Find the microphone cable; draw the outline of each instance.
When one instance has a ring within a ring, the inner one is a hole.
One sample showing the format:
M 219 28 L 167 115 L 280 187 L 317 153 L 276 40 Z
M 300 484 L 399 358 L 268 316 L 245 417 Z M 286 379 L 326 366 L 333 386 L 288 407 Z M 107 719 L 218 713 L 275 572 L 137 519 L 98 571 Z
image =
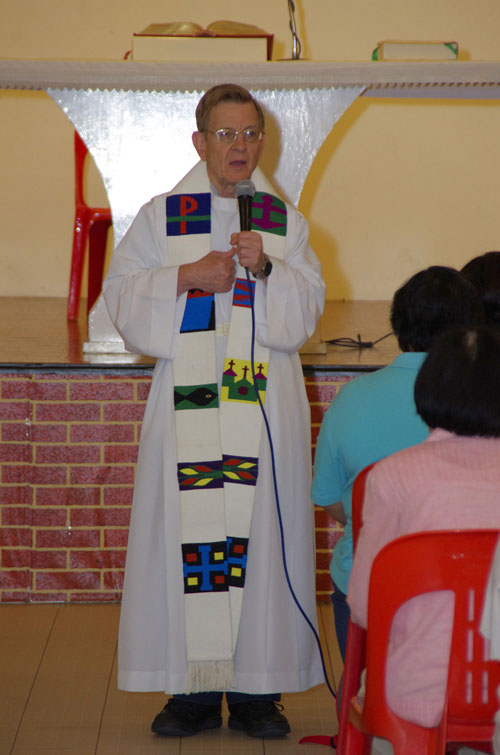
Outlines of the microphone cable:
M 393 331 L 392 331 L 373 341 L 368 341 L 362 340 L 361 336 L 358 332 L 357 340 L 350 337 L 342 337 L 334 339 L 326 340 L 325 343 L 333 345 L 342 346 L 350 348 L 371 348 L 381 341 L 390 336 L 393 335 Z
M 248 268 L 245 268 L 248 285 L 251 313 L 252 330 L 251 339 L 251 369 L 254 388 L 265 425 L 269 443 L 276 508 L 278 517 L 282 557 L 286 581 L 291 595 L 298 609 L 313 633 L 319 652 L 324 676 L 326 684 L 333 698 L 337 698 L 328 678 L 324 657 L 318 632 L 304 610 L 297 597 L 293 588 L 288 571 L 284 533 L 281 509 L 279 498 L 276 473 L 274 449 L 269 423 L 259 392 L 255 372 L 254 345 L 255 347 L 255 322 L 254 299 L 252 285 Z

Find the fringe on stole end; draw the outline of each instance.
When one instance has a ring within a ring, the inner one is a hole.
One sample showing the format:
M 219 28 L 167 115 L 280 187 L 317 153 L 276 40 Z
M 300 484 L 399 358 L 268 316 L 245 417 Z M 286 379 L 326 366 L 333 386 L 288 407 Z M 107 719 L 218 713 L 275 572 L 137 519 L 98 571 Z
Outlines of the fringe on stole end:
M 235 685 L 234 673 L 232 660 L 226 661 L 192 661 L 188 663 L 188 676 L 187 681 L 186 694 L 199 692 L 220 691 L 227 691 L 233 689 Z

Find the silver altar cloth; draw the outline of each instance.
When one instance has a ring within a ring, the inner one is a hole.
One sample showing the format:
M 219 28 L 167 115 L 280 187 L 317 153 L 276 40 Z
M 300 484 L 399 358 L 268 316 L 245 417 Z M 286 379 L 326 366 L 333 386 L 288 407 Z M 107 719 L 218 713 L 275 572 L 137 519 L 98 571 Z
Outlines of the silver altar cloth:
M 171 189 L 199 159 L 190 140 L 195 127 L 195 108 L 203 92 L 148 92 L 138 91 L 54 89 L 48 88 L 47 92 L 69 118 L 85 142 L 102 176 L 111 207 L 115 244 L 119 242 L 141 206 L 153 196 Z M 265 109 L 267 138 L 266 151 L 270 159 L 265 170 L 280 194 L 296 205 L 314 159 L 331 129 L 349 106 L 363 92 L 363 86 L 344 88 L 251 90 Z M 99 298 L 89 316 L 89 340 L 85 346 L 87 352 L 120 352 L 124 350 L 123 342 L 110 321 L 103 298 Z

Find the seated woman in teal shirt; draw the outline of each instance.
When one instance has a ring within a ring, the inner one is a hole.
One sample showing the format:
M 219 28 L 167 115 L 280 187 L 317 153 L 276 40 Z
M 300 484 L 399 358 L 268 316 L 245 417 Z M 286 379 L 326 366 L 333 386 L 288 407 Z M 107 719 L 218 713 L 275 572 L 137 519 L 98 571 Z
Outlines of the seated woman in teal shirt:
M 331 596 L 339 648 L 344 660 L 349 616 L 349 609 L 345 600 L 353 558 L 351 515 L 351 495 L 354 479 L 364 467 L 402 449 L 423 442 L 429 430 L 417 413 L 413 397 L 415 379 L 435 336 L 452 326 L 474 324 L 482 319 L 482 306 L 475 288 L 454 269 L 440 266 L 432 266 L 412 276 L 395 294 L 392 302 L 390 322 L 402 353 L 387 367 L 358 377 L 346 384 L 333 401 L 323 420 L 316 448 L 312 497 L 315 504 L 324 507 L 334 519 L 344 525 L 344 533 L 334 548 L 330 567 L 334 590 Z

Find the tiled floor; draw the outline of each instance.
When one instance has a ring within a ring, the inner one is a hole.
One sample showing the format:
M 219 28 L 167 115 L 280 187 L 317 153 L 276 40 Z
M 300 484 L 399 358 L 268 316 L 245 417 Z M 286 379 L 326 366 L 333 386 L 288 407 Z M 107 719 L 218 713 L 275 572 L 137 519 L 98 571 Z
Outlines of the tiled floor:
M 302 736 L 313 734 L 335 734 L 337 727 L 334 701 L 325 683 L 304 693 L 283 696 L 285 711 L 292 728 L 292 733 L 280 741 L 253 739 L 225 727 L 186 739 L 166 739 L 150 734 L 150 722 L 166 701 L 164 695 L 157 693 L 127 693 L 116 690 L 116 652 L 119 605 L 4 605 L 0 606 L 0 755 L 29 755 L 33 753 L 85 755 L 119 755 L 157 753 L 219 755 L 282 754 L 321 755 L 325 748 L 311 744 L 297 744 Z M 336 688 L 342 667 L 335 636 L 331 606 L 322 604 L 318 609 L 321 639 L 327 669 L 332 686 Z

